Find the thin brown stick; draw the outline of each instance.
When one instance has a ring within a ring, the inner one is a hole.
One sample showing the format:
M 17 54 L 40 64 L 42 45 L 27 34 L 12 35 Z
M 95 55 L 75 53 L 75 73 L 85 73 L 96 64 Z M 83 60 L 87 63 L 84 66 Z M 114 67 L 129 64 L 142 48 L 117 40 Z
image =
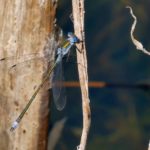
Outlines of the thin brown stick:
M 92 81 L 88 83 L 88 87 L 95 88 L 102 88 L 108 85 L 107 84 L 106 82 L 100 82 L 102 81 L 96 82 Z M 80 82 L 76 81 L 68 81 L 66 82 L 67 81 L 63 82 L 63 86 L 66 87 L 80 87 Z
M 129 89 L 139 89 L 147 91 L 150 89 L 150 84 L 146 83 L 142 83 L 134 84 L 130 83 L 132 84 L 125 83 L 121 83 L 117 82 L 114 83 L 101 81 L 89 81 L 88 83 L 88 87 L 91 88 L 115 88 L 126 89 L 124 88 Z M 63 86 L 65 87 L 72 88 L 76 88 L 80 87 L 80 83 L 77 81 L 68 81 L 66 82 L 67 81 L 63 82 Z
M 82 96 L 82 101 L 83 119 L 83 127 L 80 144 L 77 149 L 80 150 L 85 150 L 86 145 L 87 141 L 87 138 L 90 126 L 91 120 L 91 116 L 90 107 L 89 102 L 90 104 L 88 89 L 88 81 L 87 66 L 86 49 L 84 39 L 85 41 L 84 28 L 84 12 L 85 14 L 84 7 L 84 0 L 72 0 L 73 9 L 73 13 L 74 27 L 75 33 L 78 38 L 83 41 L 83 42 L 77 45 L 77 48 L 81 50 L 82 50 L 82 54 L 77 51 L 77 54 L 78 68 L 80 84 Z

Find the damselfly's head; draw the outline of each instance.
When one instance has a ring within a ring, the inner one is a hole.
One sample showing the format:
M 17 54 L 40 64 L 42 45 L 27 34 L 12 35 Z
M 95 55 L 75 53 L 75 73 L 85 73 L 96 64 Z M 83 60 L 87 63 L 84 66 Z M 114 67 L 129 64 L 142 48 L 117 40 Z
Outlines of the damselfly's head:
M 70 41 L 72 44 L 79 43 L 80 41 L 76 36 L 74 33 L 70 32 L 68 32 L 68 36 Z

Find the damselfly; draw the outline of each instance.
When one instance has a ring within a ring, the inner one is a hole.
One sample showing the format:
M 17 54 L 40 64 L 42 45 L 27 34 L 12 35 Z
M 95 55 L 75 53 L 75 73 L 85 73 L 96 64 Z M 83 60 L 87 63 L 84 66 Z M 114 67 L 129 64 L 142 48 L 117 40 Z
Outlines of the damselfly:
M 64 91 L 62 87 L 61 86 L 62 81 L 61 80 L 63 79 L 61 75 L 62 69 L 62 60 L 65 55 L 68 54 L 73 45 L 80 42 L 79 39 L 72 33 L 70 32 L 69 31 L 67 40 L 64 42 L 62 46 L 57 49 L 56 55 L 56 59 L 52 67 L 49 68 L 47 73 L 43 81 L 38 87 L 33 94 L 29 100 L 27 104 L 16 120 L 13 123 L 10 129 L 10 131 L 11 131 L 15 130 L 18 126 L 18 125 L 24 116 L 26 112 L 35 98 L 39 91 L 43 86 L 47 80 L 50 76 L 54 69 L 54 72 L 52 82 L 52 88 L 54 100 L 56 107 L 58 110 L 62 110 L 65 106 L 66 102 L 66 98 L 60 96 L 63 95 Z

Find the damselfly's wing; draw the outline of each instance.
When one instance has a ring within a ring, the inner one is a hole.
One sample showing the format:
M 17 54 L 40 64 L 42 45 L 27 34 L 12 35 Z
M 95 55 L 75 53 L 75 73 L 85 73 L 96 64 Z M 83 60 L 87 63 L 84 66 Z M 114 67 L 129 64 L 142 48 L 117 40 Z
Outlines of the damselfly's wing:
M 51 55 L 49 54 L 46 55 L 46 56 L 42 54 L 38 53 L 32 53 L 30 54 L 22 55 L 17 57 L 15 56 L 4 57 L 0 58 L 0 66 L 3 65 L 1 66 L 5 66 L 5 68 L 7 68 L 9 73 L 14 73 L 12 72 L 16 73 L 16 70 L 23 70 L 20 68 L 24 68 L 23 73 L 24 74 L 26 73 L 27 67 L 29 71 L 30 67 L 32 70 L 32 65 L 35 65 L 33 64 L 37 65 L 39 62 L 39 64 L 43 61 L 49 62 L 50 59 L 49 59 Z M 34 69 L 33 71 L 35 71 Z
M 52 79 L 52 89 L 54 101 L 55 104 L 57 109 L 60 111 L 65 107 L 66 103 L 66 99 L 65 88 L 63 86 L 64 76 L 63 78 L 62 63 L 62 58 L 61 60 L 56 66 L 54 70 L 53 76 Z

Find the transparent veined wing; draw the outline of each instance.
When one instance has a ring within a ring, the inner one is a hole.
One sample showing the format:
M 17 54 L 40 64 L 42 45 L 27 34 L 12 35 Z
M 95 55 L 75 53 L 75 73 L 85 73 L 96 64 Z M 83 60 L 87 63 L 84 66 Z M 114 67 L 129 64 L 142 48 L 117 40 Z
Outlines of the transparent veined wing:
M 28 61 L 33 60 L 39 57 L 41 57 L 41 54 L 37 53 L 30 53 L 32 54 L 27 54 L 18 56 L 14 56 L 2 57 L 0 59 L 0 64 L 4 64 L 9 67 L 12 67 L 16 65 L 17 64 L 23 63 Z
M 66 99 L 65 88 L 63 86 L 64 77 L 63 77 L 62 62 L 62 58 L 57 64 L 54 70 L 52 78 L 52 91 L 55 105 L 56 105 L 57 110 L 62 111 L 66 104 Z
M 12 72 L 16 73 L 16 71 L 21 70 L 23 70 L 20 68 L 24 68 L 29 70 L 30 71 L 31 71 L 30 68 L 32 69 L 33 64 L 34 65 L 37 65 L 41 63 L 43 61 L 47 62 L 46 63 L 50 62 L 50 57 L 51 59 L 52 54 L 48 54 L 34 53 L 30 53 L 32 54 L 28 54 L 17 56 L 19 57 L 14 56 L 4 57 L 0 58 L 0 66 L 5 66 L 5 68 L 7 68 L 9 73 L 14 73 Z M 25 74 L 26 73 L 25 69 L 23 73 Z M 35 71 L 34 69 L 33 71 Z

